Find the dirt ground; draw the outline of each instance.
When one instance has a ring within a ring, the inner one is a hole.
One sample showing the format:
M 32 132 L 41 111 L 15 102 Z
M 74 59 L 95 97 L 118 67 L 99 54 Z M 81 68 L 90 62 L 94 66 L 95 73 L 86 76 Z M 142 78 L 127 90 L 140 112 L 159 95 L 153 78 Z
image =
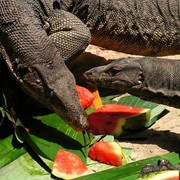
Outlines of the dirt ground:
M 170 152 L 175 151 L 180 153 L 180 109 L 178 109 L 171 107 L 167 107 L 167 109 L 164 115 L 150 128 L 142 133 L 143 134 L 147 136 L 148 136 L 148 138 L 144 140 L 122 140 L 120 139 L 121 146 L 124 147 L 128 147 L 132 148 L 132 159 L 138 160 L 158 155 L 162 155 L 167 153 Z M 72 65 L 72 69 L 78 78 L 77 77 L 77 82 L 81 84 L 83 82 L 82 78 L 78 77 L 82 77 L 82 73 L 86 70 L 91 68 L 92 67 L 101 65 L 107 62 L 108 59 L 114 59 L 122 57 L 130 57 L 134 55 L 131 55 L 117 52 L 101 49 L 103 48 L 96 47 L 91 45 L 87 48 L 85 53 L 81 55 L 81 57 L 77 59 L 76 65 Z M 173 56 L 168 56 L 168 58 L 173 58 L 180 59 L 180 55 L 177 55 Z

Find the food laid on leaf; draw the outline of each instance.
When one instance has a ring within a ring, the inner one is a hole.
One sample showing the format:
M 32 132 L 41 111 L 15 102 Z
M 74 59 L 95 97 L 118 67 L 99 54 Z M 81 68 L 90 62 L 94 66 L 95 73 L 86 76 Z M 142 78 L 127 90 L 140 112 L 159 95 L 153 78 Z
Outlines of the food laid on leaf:
M 117 104 L 107 104 L 99 108 L 93 112 L 93 113 L 88 116 L 89 126 L 90 132 L 95 135 L 104 134 L 108 135 L 106 134 L 117 136 L 121 135 L 124 131 L 136 131 L 141 130 L 145 127 L 145 123 L 150 119 L 150 115 L 151 109 L 132 107 L 133 106 L 128 106 Z
M 79 99 L 81 104 L 84 109 L 91 107 L 94 107 L 96 110 L 88 116 L 89 125 L 89 129 L 92 134 L 96 135 L 100 135 L 104 134 L 109 135 L 119 136 L 123 133 L 141 130 L 144 129 L 146 123 L 150 118 L 150 116 L 151 110 L 146 108 L 141 108 L 124 105 L 116 104 L 108 104 L 102 105 L 102 102 L 100 98 L 99 93 L 96 87 L 94 86 L 90 86 L 89 89 L 80 86 L 76 86 L 76 87 L 78 94 Z
M 128 161 L 124 154 L 122 149 L 119 143 L 115 142 L 110 142 L 98 141 L 100 142 L 95 142 L 90 148 L 88 155 L 91 159 L 98 161 L 102 163 L 103 163 L 116 166 L 120 166 L 128 163 Z
M 87 167 L 77 155 L 73 153 L 63 150 L 59 150 L 57 153 L 52 170 L 52 174 L 57 177 L 64 179 L 71 179 L 79 177 L 85 175 L 89 173 Z
M 77 155 L 68 151 L 62 150 L 58 150 L 57 154 L 55 158 L 54 163 L 52 170 L 52 174 L 57 177 L 65 179 L 70 179 L 75 178 L 89 174 L 90 174 L 87 167 Z M 92 159 L 93 160 L 101 162 L 99 163 L 104 163 L 110 165 L 116 166 L 120 166 L 124 165 L 128 163 L 128 160 L 124 154 L 122 149 L 119 143 L 112 141 L 113 142 L 98 141 L 100 142 L 95 142 L 90 148 L 89 152 L 88 153 L 88 157 Z
M 80 103 L 84 110 L 85 109 L 89 107 L 92 106 L 93 102 L 94 98 L 95 100 L 95 95 L 88 90 L 87 88 L 80 86 L 76 85 L 76 90 L 78 94 L 78 96 Z
M 20 133 L 26 132 L 25 136 L 31 135 L 29 139 L 33 138 L 32 139 L 37 142 L 37 147 L 41 149 L 43 155 L 45 154 L 52 161 L 55 156 L 54 164 L 52 168 L 52 175 L 53 175 L 62 179 L 71 179 L 75 178 L 96 172 L 102 171 L 107 168 L 111 168 L 114 166 L 121 166 L 129 163 L 129 154 L 126 156 L 121 147 L 119 143 L 114 141 L 114 136 L 118 136 L 127 131 L 136 131 L 144 129 L 147 122 L 149 122 L 151 110 L 146 108 L 141 108 L 124 105 L 116 104 L 107 104 L 103 105 L 98 91 L 96 87 L 88 87 L 89 89 L 80 86 L 76 86 L 76 88 L 81 105 L 88 114 L 89 128 L 91 135 L 91 137 L 94 137 L 95 142 L 95 143 L 85 148 L 89 150 L 88 154 L 89 158 L 84 155 L 84 151 L 82 151 L 84 144 L 84 140 L 85 139 L 81 140 L 81 135 L 79 138 L 79 134 L 70 127 L 64 125 L 64 121 L 54 114 L 49 115 L 35 118 L 44 124 L 51 125 L 53 128 L 59 130 L 55 132 L 55 137 L 57 140 L 57 132 L 59 131 L 66 135 L 62 137 L 63 141 L 57 141 L 61 143 L 52 143 L 52 147 L 49 147 L 49 142 L 44 140 L 36 141 L 37 137 L 32 134 L 28 131 L 24 131 Z M 68 143 L 67 149 L 65 145 L 67 141 L 71 140 L 72 138 L 72 142 L 78 142 L 77 145 L 83 144 L 77 152 L 77 149 L 73 149 L 75 146 L 70 143 Z M 105 141 L 103 136 L 99 136 L 103 138 L 99 141 L 98 136 L 97 136 L 93 136 L 92 134 L 96 135 L 113 135 L 107 137 L 113 137 L 113 139 L 107 141 L 106 136 L 105 137 Z M 92 168 L 91 163 L 96 164 L 104 167 L 102 168 Z M 44 151 L 44 149 L 53 148 L 49 156 L 49 150 Z M 86 164 L 88 165 L 84 164 L 85 160 L 90 161 Z M 53 119 L 55 123 L 52 123 L 51 119 Z M 30 147 L 32 142 L 29 141 Z M 59 148 L 63 148 L 60 151 Z M 56 122 L 61 122 L 59 124 Z M 69 147 L 71 149 L 69 152 Z M 127 153 L 127 148 L 125 152 Z M 62 126 L 58 125 L 61 124 Z

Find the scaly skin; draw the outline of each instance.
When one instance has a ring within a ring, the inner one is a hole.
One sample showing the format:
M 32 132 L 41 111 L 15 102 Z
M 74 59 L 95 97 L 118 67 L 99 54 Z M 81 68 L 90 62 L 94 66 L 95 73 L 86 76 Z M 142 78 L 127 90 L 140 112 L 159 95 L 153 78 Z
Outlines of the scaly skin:
M 69 71 L 64 62 L 70 56 L 74 56 L 79 53 L 82 52 L 89 43 L 90 34 L 87 30 L 83 32 L 85 36 L 83 40 L 82 33 L 78 34 L 79 26 L 77 29 L 75 24 L 80 24 L 80 27 L 85 27 L 82 22 L 73 16 L 61 11 L 61 14 L 63 22 L 59 23 L 58 21 L 60 17 L 56 18 L 57 14 L 53 9 L 53 4 L 48 1 L 34 0 L 12 0 L 11 2 L 4 0 L 0 0 L 0 52 L 9 70 L 19 85 L 26 93 L 63 118 L 70 126 L 79 131 L 86 130 L 88 126 L 87 118 L 79 102 L 75 88 L 76 83 L 74 77 L 70 71 Z M 73 38 L 76 37 L 75 42 L 77 48 L 68 50 L 70 44 L 66 45 L 67 39 L 72 36 L 72 44 L 74 43 Z M 65 37 L 63 42 L 55 45 L 55 42 L 62 33 Z M 56 28 L 53 29 L 53 24 L 57 23 Z M 78 38 L 80 38 L 80 43 L 78 44 Z M 56 34 L 54 38 L 50 37 Z
M 153 56 L 162 55 L 176 54 L 180 53 L 180 8 L 179 9 L 180 4 L 179 0 L 172 1 L 168 0 L 142 0 L 74 0 L 60 0 L 61 8 L 71 12 L 81 19 L 88 27 L 90 30 L 92 35 L 92 39 L 91 43 L 108 49 L 124 52 L 132 54 L 145 55 L 149 55 Z
M 179 60 L 175 61 L 164 59 L 160 59 L 156 60 L 152 57 L 146 57 L 142 58 L 137 58 L 121 59 L 115 60 L 111 63 L 107 65 L 96 67 L 86 72 L 84 75 L 87 81 L 90 83 L 96 84 L 99 87 L 108 88 L 122 91 L 123 92 L 127 92 L 133 95 L 143 98 L 143 99 L 165 104 L 179 108 L 180 108 L 180 81 Z

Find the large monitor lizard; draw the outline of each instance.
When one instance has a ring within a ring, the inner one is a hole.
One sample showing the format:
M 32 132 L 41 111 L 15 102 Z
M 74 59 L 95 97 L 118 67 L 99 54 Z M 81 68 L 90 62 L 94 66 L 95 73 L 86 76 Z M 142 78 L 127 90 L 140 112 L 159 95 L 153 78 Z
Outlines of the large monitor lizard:
M 169 105 L 180 108 L 180 61 L 178 60 L 161 59 L 154 56 L 161 56 L 180 53 L 180 1 L 158 0 L 145 1 L 135 0 L 84 0 L 69 0 L 67 1 L 61 1 L 61 6 L 62 8 L 71 12 L 81 19 L 89 28 L 92 35 L 91 43 L 108 49 L 139 55 L 152 56 L 154 57 L 136 58 L 130 58 L 118 60 L 102 67 L 95 68 L 85 73 L 85 78 L 91 83 L 95 84 L 100 87 L 122 90 L 120 91 L 127 92 L 148 100 Z
M 0 52 L 2 59 L 6 64 L 9 70 L 21 88 L 30 96 L 54 112 L 62 118 L 72 127 L 78 131 L 86 130 L 88 127 L 87 117 L 80 104 L 78 98 L 77 93 L 75 88 L 76 84 L 74 76 L 69 70 L 64 61 L 74 57 L 81 53 L 87 46 L 90 40 L 90 33 L 86 26 L 75 16 L 62 10 L 57 11 L 53 9 L 53 1 L 33 0 L 14 0 L 8 1 L 4 0 L 0 0 Z
M 180 1 L 178 0 L 173 1 L 167 0 L 142 0 L 75 0 L 55 0 L 60 2 L 60 8 L 68 11 L 72 13 L 81 19 L 87 26 L 90 30 L 92 36 L 91 40 L 91 44 L 93 44 L 109 49 L 132 54 L 157 56 L 163 55 L 176 54 L 180 53 L 180 23 Z
M 180 60 L 171 60 L 160 58 L 158 60 L 151 57 L 144 57 L 142 58 L 132 58 L 118 59 L 106 65 L 102 66 L 96 67 L 84 73 L 85 78 L 88 82 L 96 85 L 99 87 L 108 88 L 116 90 L 120 90 L 122 92 L 126 93 L 126 92 L 139 97 L 143 99 L 176 107 L 176 108 L 180 108 L 180 66 L 179 68 Z
M 136 54 L 147 55 L 163 55 L 179 53 L 180 34 L 179 27 L 179 1 L 172 1 L 154 0 L 150 1 L 130 0 L 59 0 L 55 1 L 51 0 L 11 0 L 10 2 L 5 0 L 0 0 L 0 41 L 1 45 L 0 50 L 3 59 L 9 70 L 20 86 L 26 93 L 37 100 L 60 116 L 75 129 L 79 130 L 83 130 L 87 129 L 88 125 L 86 116 L 79 103 L 75 89 L 75 80 L 72 74 L 65 65 L 64 61 L 74 57 L 81 53 L 89 43 L 90 38 L 89 29 L 91 33 L 91 43 L 97 45 L 114 50 Z M 168 68 L 179 67 L 180 61 L 175 64 L 165 59 L 163 63 L 172 64 L 163 70 L 173 75 L 177 72 Z M 149 60 L 148 63 L 150 74 L 157 74 L 157 71 L 150 65 L 155 63 Z M 161 62 L 155 56 L 157 66 L 160 66 Z M 133 68 L 135 63 L 131 62 L 128 64 Z M 162 74 L 158 74 L 159 81 L 161 81 Z M 171 82 L 171 79 L 167 78 L 167 84 Z M 176 89 L 180 86 L 178 82 Z M 72 14 L 65 12 L 70 11 Z M 165 88 L 169 88 L 168 84 Z

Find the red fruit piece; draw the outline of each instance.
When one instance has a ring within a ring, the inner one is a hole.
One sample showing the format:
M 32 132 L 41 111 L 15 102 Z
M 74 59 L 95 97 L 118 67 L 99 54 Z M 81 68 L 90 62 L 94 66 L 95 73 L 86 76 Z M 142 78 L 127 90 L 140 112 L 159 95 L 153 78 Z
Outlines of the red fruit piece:
M 107 104 L 98 109 L 88 116 L 89 126 L 90 131 L 91 133 L 96 135 L 101 134 L 108 134 L 116 136 L 120 136 L 123 131 L 123 130 L 136 131 L 140 130 L 144 127 L 146 122 L 149 120 L 150 116 L 150 109 L 140 108 L 116 104 Z
M 83 108 L 84 109 L 85 109 L 91 106 L 92 105 L 94 98 L 95 100 L 95 95 L 88 90 L 88 89 L 81 86 L 76 85 L 76 90 L 78 94 L 78 96 L 80 103 Z
M 91 159 L 96 160 L 100 162 L 116 166 L 120 166 L 126 163 L 128 163 L 127 162 L 123 154 L 123 152 L 121 146 L 116 142 L 105 142 L 101 141 L 93 144 L 89 151 L 88 155 Z
M 65 179 L 71 179 L 88 174 L 88 170 L 86 166 L 82 161 L 76 154 L 69 152 L 68 152 L 64 150 L 59 150 L 56 155 L 52 171 L 52 174 L 56 176 L 57 177 Z

